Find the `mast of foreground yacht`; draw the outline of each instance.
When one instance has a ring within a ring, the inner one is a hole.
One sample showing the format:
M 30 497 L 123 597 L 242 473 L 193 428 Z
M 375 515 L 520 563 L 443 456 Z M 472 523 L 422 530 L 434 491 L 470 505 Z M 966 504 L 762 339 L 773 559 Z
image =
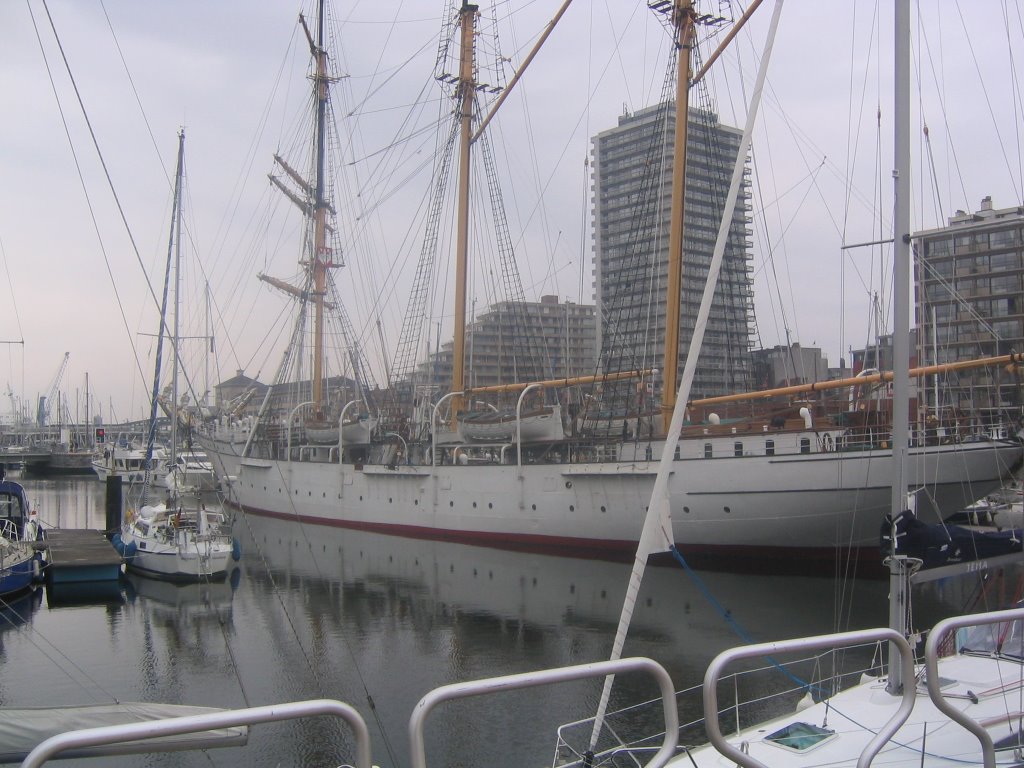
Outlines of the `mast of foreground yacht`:
M 674 392 L 673 407 L 651 496 L 637 550 L 610 658 L 620 659 L 648 558 L 654 552 L 674 551 L 675 545 L 672 527 L 668 480 L 672 473 L 675 450 L 683 426 L 686 408 L 699 354 L 706 328 L 742 178 L 745 164 L 784 0 L 776 0 L 766 39 L 728 192 L 723 208 L 719 229 L 678 392 Z M 600 700 L 590 741 L 591 754 L 597 745 L 614 678 L 607 676 Z M 727 45 L 760 4 L 762 0 L 754 0 L 729 34 L 699 73 L 701 77 L 722 48 Z M 674 19 L 676 23 L 677 45 L 684 39 L 679 29 L 680 23 L 685 23 L 685 14 L 693 14 L 692 0 L 674 0 Z M 679 114 L 677 101 L 677 126 L 687 116 Z
M 897 554 L 896 521 L 907 505 L 907 488 L 905 469 L 909 448 L 909 344 L 910 322 L 909 314 L 911 241 L 910 226 L 910 42 L 910 0 L 899 0 L 895 3 L 894 46 L 894 160 L 892 172 L 894 183 L 893 268 L 893 318 L 892 481 L 890 519 L 891 527 L 889 627 L 903 635 L 907 635 L 909 590 L 908 557 Z M 901 695 L 903 684 L 899 651 L 894 642 L 889 645 L 889 675 L 886 690 L 890 695 Z

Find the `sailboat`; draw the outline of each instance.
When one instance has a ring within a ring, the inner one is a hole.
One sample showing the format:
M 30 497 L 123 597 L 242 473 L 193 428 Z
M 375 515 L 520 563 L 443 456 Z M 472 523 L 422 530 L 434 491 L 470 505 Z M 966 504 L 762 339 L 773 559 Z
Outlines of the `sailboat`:
M 39 581 L 41 569 L 41 555 L 34 542 L 42 538 L 42 530 L 36 514 L 30 510 L 28 499 L 23 487 L 17 482 L 7 479 L 4 465 L 0 463 L 0 598 L 4 599 L 25 591 Z
M 223 512 L 218 509 L 208 509 L 201 501 L 197 509 L 185 509 L 182 494 L 169 493 L 166 502 L 148 504 L 149 471 L 152 465 L 161 351 L 164 326 L 162 317 L 158 348 L 149 437 L 144 462 L 145 475 L 141 503 L 137 511 L 129 510 L 121 532 L 115 535 L 113 544 L 125 558 L 128 569 L 142 575 L 176 581 L 221 580 L 225 578 L 232 563 L 239 555 L 237 546 L 228 532 Z M 179 135 L 172 222 L 168 258 L 168 275 L 172 269 L 171 254 L 180 262 L 182 185 L 184 169 L 184 130 Z M 184 471 L 189 464 L 177 462 L 177 419 L 172 419 L 172 433 L 171 464 L 173 475 L 181 485 L 191 477 Z M 177 374 L 175 370 L 173 387 L 176 401 Z M 173 266 L 174 275 L 178 274 L 179 268 L 177 262 Z M 179 343 L 176 326 L 173 342 Z M 178 354 L 175 349 L 175 368 Z
M 300 190 L 289 195 L 306 217 L 303 285 L 294 286 L 263 276 L 264 280 L 299 299 L 300 311 L 312 314 L 312 373 L 307 382 L 272 384 L 256 413 L 210 423 L 200 439 L 236 505 L 247 512 L 298 521 L 515 548 L 627 559 L 635 550 L 670 426 L 671 396 L 662 403 L 662 422 L 647 430 L 629 426 L 617 435 L 567 434 L 552 393 L 581 385 L 606 386 L 620 379 L 646 386 L 653 370 L 607 371 L 587 377 L 520 381 L 497 387 L 471 387 L 465 374 L 466 275 L 469 246 L 470 145 L 482 132 L 475 99 L 485 88 L 475 80 L 474 38 L 478 7 L 464 2 L 455 12 L 451 45 L 460 51 L 458 73 L 438 79 L 455 84 L 459 179 L 455 333 L 451 392 L 440 397 L 419 392 L 412 382 L 399 382 L 393 389 L 415 394 L 408 409 L 384 413 L 366 441 L 325 443 L 321 427 L 330 420 L 324 363 L 324 322 L 333 305 L 326 298 L 329 271 L 338 265 L 327 236 L 334 231 L 333 205 L 325 196 L 325 118 L 334 76 L 329 74 L 321 5 L 316 35 L 306 30 L 314 63 L 315 154 L 308 180 L 279 157 L 275 159 Z M 690 402 L 693 421 L 680 427 L 669 482 L 672 507 L 682 512 L 672 522 L 675 545 L 697 565 L 833 571 L 837 560 L 877 563 L 877 521 L 887 512 L 893 479 L 888 421 L 866 422 L 850 412 L 829 415 L 813 404 L 788 401 L 783 413 L 736 423 L 719 418 L 717 399 Z M 929 441 L 922 436 L 909 447 L 906 487 L 921 488 L 919 514 L 936 520 L 1001 487 L 1024 456 L 1019 441 L 978 432 L 963 440 Z M 832 387 L 846 399 L 870 385 L 891 380 L 891 372 L 806 387 L 806 392 Z M 664 393 L 676 392 L 679 340 L 668 339 L 662 372 Z M 682 267 L 682 205 L 674 207 L 670 266 L 675 276 Z M 474 416 L 469 404 L 487 395 L 501 395 L 509 405 L 499 411 Z M 678 131 L 673 186 L 682 189 L 685 137 Z M 676 91 L 676 126 L 686 125 L 687 87 Z M 802 388 L 751 394 L 749 398 L 804 396 Z M 677 313 L 680 285 L 670 277 L 668 308 Z M 287 390 L 303 395 L 294 406 L 275 402 Z M 672 18 L 674 3 L 651 2 L 651 8 Z M 690 63 L 680 56 L 680 81 L 689 82 Z M 339 410 L 346 415 L 359 407 L 353 398 Z M 987 365 L 1007 364 L 1017 357 L 986 360 Z M 526 416 L 545 422 L 535 433 Z M 679 327 L 678 314 L 670 314 L 669 327 Z M 536 413 L 533 397 L 544 397 Z

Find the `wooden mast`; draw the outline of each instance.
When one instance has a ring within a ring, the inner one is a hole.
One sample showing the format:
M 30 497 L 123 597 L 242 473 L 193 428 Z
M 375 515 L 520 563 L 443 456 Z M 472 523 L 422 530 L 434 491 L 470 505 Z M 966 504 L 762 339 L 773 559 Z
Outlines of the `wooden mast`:
M 327 270 L 332 264 L 326 241 L 326 217 L 328 209 L 324 194 L 325 182 L 325 125 L 328 94 L 327 54 L 324 46 L 325 0 L 320 0 L 318 12 L 316 45 L 310 39 L 310 46 L 316 62 L 316 77 L 315 84 L 317 100 L 316 129 L 316 166 L 314 212 L 314 251 L 312 255 L 312 272 L 314 287 L 314 335 L 313 368 L 311 377 L 313 409 L 314 415 L 321 416 L 323 409 L 323 396 L 324 300 Z
M 308 263 L 313 285 L 311 292 L 305 292 L 295 289 L 288 292 L 313 300 L 313 337 L 311 387 L 310 398 L 313 403 L 313 416 L 322 416 L 324 411 L 324 314 L 325 304 L 324 297 L 327 293 L 327 270 L 335 266 L 330 249 L 327 244 L 327 214 L 333 210 L 325 195 L 327 156 L 325 145 L 327 141 L 327 101 L 331 81 L 327 69 L 327 50 L 324 45 L 325 0 L 319 0 L 316 16 L 316 40 L 310 33 L 304 16 L 300 13 L 299 20 L 316 67 L 313 83 L 316 95 L 316 129 L 313 137 L 315 157 L 313 184 L 308 184 L 278 156 L 274 157 L 307 195 L 312 194 L 312 210 L 295 197 L 273 175 L 269 178 L 308 215 L 312 213 L 313 233 L 313 250 Z
M 662 387 L 662 431 L 667 432 L 672 418 L 678 385 L 678 367 L 682 272 L 684 237 L 684 209 L 688 115 L 688 94 L 691 72 L 690 55 L 694 34 L 694 12 L 692 0 L 674 0 L 672 19 L 677 50 L 677 75 L 675 105 L 675 124 L 667 287 L 666 296 L 665 340 Z
M 461 38 L 459 81 L 456 96 L 459 111 L 460 131 L 456 249 L 456 271 L 452 391 L 461 393 L 465 388 L 465 351 L 469 210 L 470 151 L 472 135 L 471 124 L 475 90 L 474 65 L 474 30 L 478 6 L 464 1 L 460 14 Z M 453 430 L 457 415 L 462 409 L 462 399 L 459 394 L 452 399 L 451 413 Z

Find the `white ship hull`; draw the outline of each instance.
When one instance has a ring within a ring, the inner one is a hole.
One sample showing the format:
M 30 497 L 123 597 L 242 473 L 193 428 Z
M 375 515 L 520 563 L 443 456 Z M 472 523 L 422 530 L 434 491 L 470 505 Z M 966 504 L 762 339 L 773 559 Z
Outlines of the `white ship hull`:
M 649 459 L 641 443 L 641 458 L 607 462 L 526 464 L 512 464 L 368 465 L 328 463 L 328 450 L 304 449 L 303 456 L 323 462 L 240 458 L 240 445 L 207 441 L 208 452 L 222 478 L 229 478 L 231 501 L 249 512 L 306 522 L 502 546 L 608 556 L 633 554 L 657 472 L 659 443 L 653 443 Z M 711 564 L 727 556 L 732 569 L 762 561 L 789 561 L 801 569 L 810 561 L 864 554 L 877 564 L 880 524 L 890 505 L 891 454 L 888 450 L 716 456 L 734 441 L 712 437 L 714 458 L 703 458 L 705 441 L 687 440 L 670 479 L 674 537 L 680 551 L 693 561 Z M 1019 444 L 1004 440 L 912 448 L 909 461 L 908 488 L 919 489 L 919 515 L 930 522 L 940 510 L 955 510 L 1001 486 L 1023 453 Z

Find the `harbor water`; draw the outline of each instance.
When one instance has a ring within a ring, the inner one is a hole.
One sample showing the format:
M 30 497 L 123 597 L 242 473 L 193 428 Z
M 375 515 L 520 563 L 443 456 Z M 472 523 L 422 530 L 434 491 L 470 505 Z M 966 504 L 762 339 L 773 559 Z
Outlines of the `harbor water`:
M 316 698 L 340 699 L 354 706 L 369 723 L 374 764 L 384 767 L 409 765 L 408 718 L 421 696 L 443 684 L 608 659 L 631 566 L 394 537 L 239 515 L 233 525 L 243 553 L 236 570 L 222 583 L 179 586 L 130 576 L 105 588 L 51 593 L 41 589 L 4 607 L 0 621 L 0 704 L 5 707 L 42 707 L 134 700 L 237 708 Z M 880 579 L 847 580 L 718 572 L 691 573 L 679 565 L 648 568 L 623 655 L 651 657 L 665 665 L 678 688 L 699 684 L 709 661 L 721 650 L 749 641 L 764 641 L 886 624 L 888 583 Z M 594 714 L 602 681 L 595 681 L 476 699 L 443 705 L 426 724 L 427 760 L 434 766 L 551 766 L 557 725 Z M 337 766 L 354 760 L 353 742 L 345 725 L 324 717 L 253 727 L 246 747 L 69 762 L 84 765 Z M 21 479 L 46 526 L 104 528 L 104 485 L 91 477 Z M 922 590 L 915 602 L 914 622 L 921 628 L 964 611 L 979 585 L 940 582 Z M 611 708 L 654 696 L 646 680 L 619 677 Z M 989 590 L 985 609 L 1012 597 L 1018 574 L 1008 574 L 1003 586 Z

